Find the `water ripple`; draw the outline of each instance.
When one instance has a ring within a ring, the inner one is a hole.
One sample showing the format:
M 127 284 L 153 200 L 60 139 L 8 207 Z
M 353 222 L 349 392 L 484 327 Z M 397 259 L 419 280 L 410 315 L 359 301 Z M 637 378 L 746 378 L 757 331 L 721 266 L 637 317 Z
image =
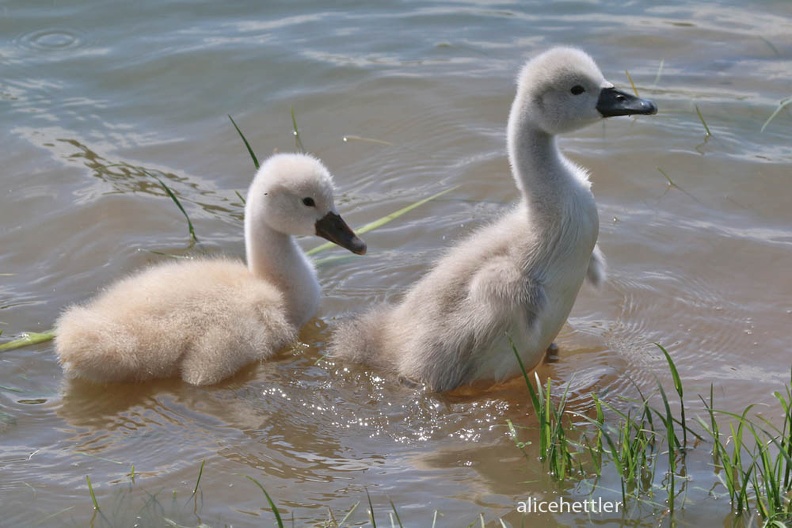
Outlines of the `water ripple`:
M 23 48 L 42 51 L 58 51 L 71 50 L 84 45 L 84 40 L 80 34 L 73 30 L 61 28 L 49 28 L 29 32 L 22 35 L 16 39 L 17 45 Z

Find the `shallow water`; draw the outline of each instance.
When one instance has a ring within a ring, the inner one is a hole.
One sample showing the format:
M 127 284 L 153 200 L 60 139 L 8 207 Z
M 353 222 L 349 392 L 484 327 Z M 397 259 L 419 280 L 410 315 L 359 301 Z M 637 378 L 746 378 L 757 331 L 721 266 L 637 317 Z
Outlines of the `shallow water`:
M 13 2 L 0 7 L 0 96 L 3 190 L 0 199 L 0 321 L 3 337 L 50 328 L 62 307 L 86 299 L 117 277 L 163 258 L 158 252 L 243 254 L 239 197 L 253 174 L 250 160 L 226 116 L 233 115 L 259 154 L 294 149 L 290 109 L 294 107 L 304 144 L 331 168 L 342 196 L 339 207 L 351 225 L 360 225 L 454 185 L 455 190 L 367 236 L 369 254 L 330 262 L 318 269 L 326 296 L 319 316 L 302 331 L 301 345 L 216 387 L 194 388 L 175 381 L 98 388 L 64 381 L 50 343 L 0 354 L 0 519 L 9 526 L 161 525 L 163 516 L 183 525 L 246 526 L 273 523 L 262 493 L 245 475 L 258 480 L 296 526 L 320 523 L 331 509 L 338 520 L 359 500 L 352 522 L 365 524 L 367 489 L 380 523 L 386 523 L 393 501 L 405 526 L 429 526 L 438 510 L 437 526 L 464 526 L 479 519 L 540 526 L 588 525 L 588 516 L 516 513 L 516 502 L 532 497 L 576 496 L 577 491 L 553 484 L 540 462 L 525 460 L 508 435 L 507 421 L 531 426 L 526 390 L 518 383 L 472 395 L 436 396 L 345 364 L 317 363 L 336 319 L 379 301 L 397 298 L 446 246 L 495 216 L 516 198 L 504 153 L 504 130 L 517 70 L 525 59 L 553 44 L 573 44 L 590 51 L 611 81 L 627 89 L 626 69 L 642 94 L 658 102 L 658 116 L 610 120 L 562 139 L 567 155 L 590 169 L 601 218 L 600 244 L 609 259 L 610 280 L 600 292 L 584 286 L 560 342 L 560 361 L 540 367 L 539 374 L 570 385 L 576 408 L 590 407 L 589 392 L 630 397 L 671 380 L 654 341 L 669 349 L 680 371 L 691 408 L 713 386 L 719 407 L 739 412 L 749 403 L 763 404 L 774 421 L 773 393 L 789 380 L 792 307 L 789 111 L 783 111 L 761 132 L 762 125 L 792 89 L 792 4 L 783 0 L 629 3 L 602 1 L 556 2 L 388 2 L 380 5 L 254 2 Z M 681 515 L 692 524 L 727 518 L 728 505 L 699 493 Z M 184 218 L 149 174 L 162 176 L 184 202 L 201 242 L 191 251 Z M 713 484 L 707 447 L 688 459 L 698 486 Z M 102 511 L 93 513 L 85 475 L 89 475 Z M 652 512 L 628 524 L 658 524 Z M 712 134 L 708 137 L 693 105 L 698 106 Z M 190 497 L 203 460 L 199 494 Z

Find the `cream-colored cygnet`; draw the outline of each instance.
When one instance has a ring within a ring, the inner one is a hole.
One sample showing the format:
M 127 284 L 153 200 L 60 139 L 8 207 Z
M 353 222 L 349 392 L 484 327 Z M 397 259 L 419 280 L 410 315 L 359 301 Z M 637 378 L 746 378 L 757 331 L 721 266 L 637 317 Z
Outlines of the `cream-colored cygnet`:
M 317 158 L 300 154 L 276 154 L 262 164 L 249 189 L 245 210 L 245 239 L 247 263 L 225 258 L 203 258 L 156 265 L 115 283 L 89 303 L 68 308 L 56 322 L 55 351 L 67 376 L 100 382 L 143 381 L 157 378 L 178 377 L 194 385 L 213 384 L 230 376 L 249 363 L 270 357 L 295 339 L 299 330 L 316 312 L 320 298 L 320 288 L 314 267 L 294 240 L 293 235 L 319 235 L 357 254 L 364 254 L 367 246 L 352 231 L 338 214 L 334 202 L 332 177 L 325 167 Z

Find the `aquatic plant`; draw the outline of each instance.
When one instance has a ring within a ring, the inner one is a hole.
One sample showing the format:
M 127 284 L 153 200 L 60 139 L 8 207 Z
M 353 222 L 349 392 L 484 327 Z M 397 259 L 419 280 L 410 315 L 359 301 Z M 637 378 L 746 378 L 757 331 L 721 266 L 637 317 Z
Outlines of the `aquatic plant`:
M 783 421 L 780 428 L 761 416 L 757 419 L 748 416 L 754 406 L 749 404 L 741 414 L 715 409 L 713 391 L 710 387 L 709 402 L 700 397 L 706 409 L 708 420 L 697 418 L 698 432 L 687 422 L 682 381 L 670 353 L 658 344 L 667 362 L 675 392 L 679 399 L 679 412 L 673 412 L 671 402 L 662 384 L 657 385 L 661 405 L 658 409 L 637 388 L 640 399 L 606 402 L 596 394 L 590 394 L 594 405 L 594 417 L 567 410 L 568 387 L 553 392 L 550 378 L 543 386 L 536 373 L 534 382 L 523 372 L 537 424 L 521 429 L 536 429 L 539 437 L 538 459 L 546 465 L 549 474 L 559 482 L 571 479 L 588 482 L 593 492 L 604 472 L 615 471 L 621 484 L 621 496 L 625 505 L 659 507 L 673 520 L 687 493 L 686 457 L 689 451 L 703 445 L 712 445 L 713 490 L 719 485 L 726 489 L 733 515 L 744 518 L 757 513 L 767 527 L 783 527 L 792 521 L 792 370 L 785 392 L 775 391 L 774 395 L 782 410 Z M 509 431 L 518 448 L 528 457 L 527 442 L 521 440 L 518 427 L 509 422 Z M 663 490 L 666 499 L 662 505 L 654 501 L 656 492 Z M 582 418 L 585 425 L 573 425 L 570 417 Z M 724 418 L 735 420 L 725 426 L 720 422 Z M 695 437 L 695 443 L 689 442 L 688 435 Z M 577 469 L 574 473 L 567 471 L 570 466 Z M 625 402 L 630 409 L 621 410 Z

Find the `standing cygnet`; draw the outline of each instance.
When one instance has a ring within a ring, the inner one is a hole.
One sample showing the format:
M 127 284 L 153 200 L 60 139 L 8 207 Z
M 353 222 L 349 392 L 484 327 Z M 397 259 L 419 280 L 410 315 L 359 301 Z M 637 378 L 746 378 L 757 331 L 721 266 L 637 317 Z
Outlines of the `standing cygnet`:
M 291 235 L 319 235 L 357 254 L 365 254 L 366 246 L 335 211 L 332 177 L 320 161 L 307 155 L 277 154 L 262 164 L 249 189 L 245 211 L 245 240 L 248 264 L 224 258 L 171 262 L 150 268 L 120 281 L 86 305 L 69 307 L 56 323 L 55 350 L 67 375 L 99 382 L 137 381 L 180 376 L 184 381 L 196 385 L 213 384 L 229 376 L 253 361 L 268 358 L 295 339 L 298 331 L 316 312 L 320 297 L 320 289 L 314 268 Z
M 479 230 L 447 252 L 423 278 L 411 287 L 398 305 L 377 308 L 363 316 L 340 325 L 332 340 L 330 355 L 388 369 L 401 376 L 425 383 L 431 390 L 444 391 L 479 380 L 500 381 L 520 373 L 511 343 L 515 346 L 526 369 L 535 368 L 566 321 L 585 276 L 597 283 L 604 279 L 604 258 L 595 245 L 598 234 L 598 213 L 586 171 L 566 158 L 558 149 L 555 136 L 595 123 L 604 117 L 657 113 L 654 103 L 616 90 L 604 77 L 593 60 L 581 50 L 555 47 L 526 63 L 519 76 L 517 94 L 510 112 L 507 131 L 508 153 L 514 179 L 523 197 L 518 205 L 498 221 Z

